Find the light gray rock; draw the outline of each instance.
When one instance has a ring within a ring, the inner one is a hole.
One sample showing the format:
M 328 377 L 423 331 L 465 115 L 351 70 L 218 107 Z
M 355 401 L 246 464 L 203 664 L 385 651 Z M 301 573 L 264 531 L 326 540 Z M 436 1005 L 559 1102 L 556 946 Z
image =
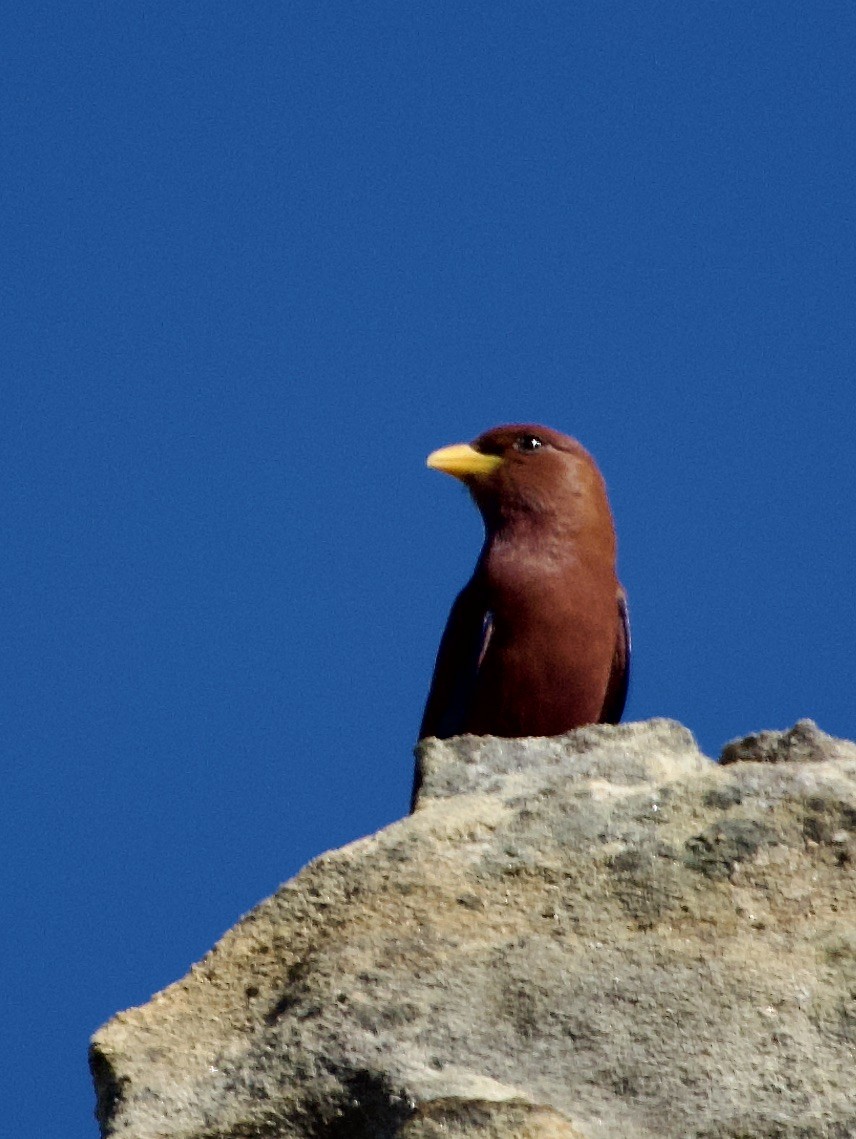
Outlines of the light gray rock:
M 320 857 L 247 916 L 184 978 L 141 1007 L 118 1015 L 94 1037 L 92 1061 L 104 1134 L 140 1139 L 716 1139 L 854 1139 L 856 1118 L 856 746 L 827 738 L 806 720 L 788 733 L 766 733 L 729 746 L 726 767 L 703 758 L 686 728 L 657 719 L 646 723 L 585 728 L 553 739 L 425 741 L 418 750 L 424 783 L 415 814 L 366 839 Z

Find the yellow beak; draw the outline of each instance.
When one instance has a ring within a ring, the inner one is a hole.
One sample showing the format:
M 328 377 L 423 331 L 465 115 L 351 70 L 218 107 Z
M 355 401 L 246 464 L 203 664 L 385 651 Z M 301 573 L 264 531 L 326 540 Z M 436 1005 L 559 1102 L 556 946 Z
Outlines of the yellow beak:
M 468 444 L 457 444 L 442 448 L 431 453 L 427 459 L 427 466 L 464 480 L 471 477 L 485 476 L 494 472 L 503 460 L 500 456 L 481 453 Z

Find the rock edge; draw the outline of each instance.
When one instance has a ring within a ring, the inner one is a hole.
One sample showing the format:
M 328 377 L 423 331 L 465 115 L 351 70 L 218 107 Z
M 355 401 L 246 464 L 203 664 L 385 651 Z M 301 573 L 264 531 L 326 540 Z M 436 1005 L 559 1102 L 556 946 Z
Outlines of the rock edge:
M 239 922 L 189 974 L 142 1006 L 117 1015 L 94 1036 L 91 1058 L 103 1134 L 150 1139 L 434 1139 L 440 1136 L 561 1139 L 840 1139 L 855 1136 L 856 992 L 856 745 L 827 736 L 807 720 L 785 733 L 761 733 L 727 745 L 720 766 L 702 756 L 688 730 L 668 720 L 590 728 L 549 739 L 425 741 L 418 750 L 423 779 L 416 813 L 377 834 L 321 856 Z

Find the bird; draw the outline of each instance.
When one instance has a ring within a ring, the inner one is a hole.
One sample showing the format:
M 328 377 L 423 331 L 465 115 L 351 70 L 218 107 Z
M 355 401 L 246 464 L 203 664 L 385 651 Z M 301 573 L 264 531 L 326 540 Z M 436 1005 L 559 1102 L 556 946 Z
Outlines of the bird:
M 592 456 L 572 437 L 536 424 L 511 424 L 491 428 L 469 443 L 444 447 L 429 454 L 426 465 L 461 480 L 468 489 L 484 522 L 484 542 L 472 576 L 453 603 L 440 643 L 418 739 L 466 734 L 511 737 L 556 735 L 587 724 L 620 722 L 629 686 L 631 641 L 627 597 L 617 577 L 615 528 L 603 478 Z M 411 810 L 422 778 L 417 764 Z

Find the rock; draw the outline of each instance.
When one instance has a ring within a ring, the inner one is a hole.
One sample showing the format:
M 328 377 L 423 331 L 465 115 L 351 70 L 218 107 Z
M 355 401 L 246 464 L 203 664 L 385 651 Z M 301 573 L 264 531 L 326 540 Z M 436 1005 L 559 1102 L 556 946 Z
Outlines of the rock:
M 856 744 L 836 739 L 821 731 L 811 719 L 803 719 L 787 732 L 765 731 L 733 741 L 724 747 L 720 757 L 720 763 L 726 765 L 736 762 L 750 761 L 771 763 L 782 762 L 823 762 L 856 757 Z
M 853 1139 L 856 1125 L 856 748 L 801 723 L 789 733 L 766 733 L 729 746 L 727 767 L 706 760 L 682 726 L 658 719 L 647 723 L 590 727 L 552 739 L 425 741 L 418 750 L 423 780 L 416 813 L 377 834 L 320 857 L 238 923 L 192 971 L 145 1006 L 116 1016 L 93 1039 L 92 1062 L 103 1134 L 139 1139 L 671 1139 Z

